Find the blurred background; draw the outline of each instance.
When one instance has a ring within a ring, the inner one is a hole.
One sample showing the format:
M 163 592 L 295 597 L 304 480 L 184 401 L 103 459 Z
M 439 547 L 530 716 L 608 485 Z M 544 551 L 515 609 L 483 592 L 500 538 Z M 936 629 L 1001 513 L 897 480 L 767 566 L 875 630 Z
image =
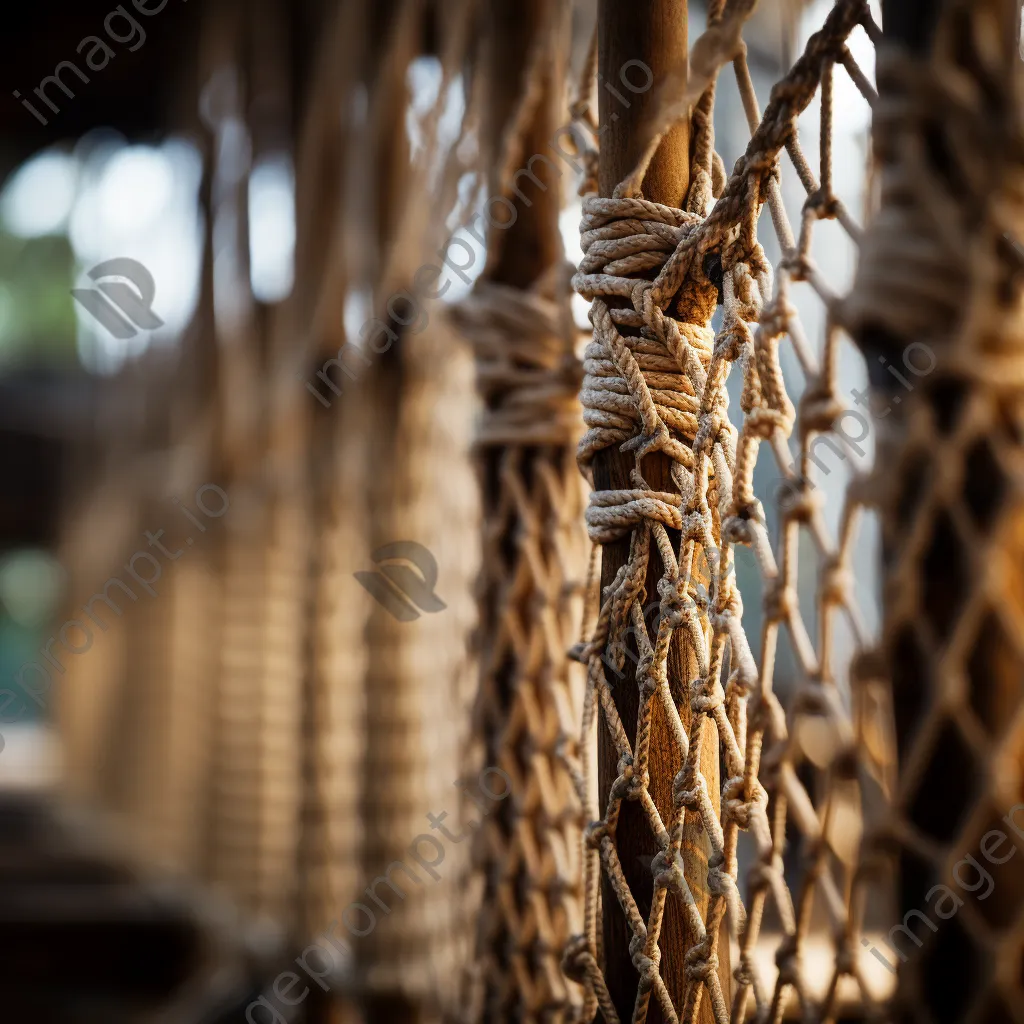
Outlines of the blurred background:
M 138 0 L 133 4 L 56 0 L 15 6 L 7 15 L 6 98 L 0 105 L 0 999 L 0 1018 L 38 1022 L 428 1020 L 463 1000 L 476 910 L 488 890 L 463 839 L 488 815 L 530 803 L 514 765 L 492 761 L 476 733 L 481 551 L 510 542 L 472 457 L 485 408 L 458 315 L 481 275 L 496 278 L 494 232 L 472 234 L 473 217 L 498 193 L 508 133 L 544 5 L 438 0 Z M 763 0 L 744 34 L 761 104 L 831 6 L 825 1 Z M 836 78 L 835 191 L 857 216 L 865 209 L 869 109 L 845 75 Z M 597 3 L 581 0 L 550 23 L 565 59 L 547 88 L 561 126 L 593 32 Z M 579 636 L 587 550 L 578 515 L 565 527 L 565 648 Z M 579 261 L 580 173 L 564 160 L 549 251 Z M 724 74 L 715 111 L 717 146 L 729 170 L 750 136 L 732 77 Z M 834 222 L 822 223 L 812 255 L 837 292 L 852 280 L 855 247 Z M 431 863 L 439 878 L 368 904 L 355 898 L 393 863 Z M 845 483 L 873 454 L 869 437 L 861 457 L 838 463 L 821 482 L 833 532 Z M 739 558 L 747 636 L 759 637 L 760 576 Z M 856 572 L 857 597 L 873 631 L 877 614 L 875 565 L 867 556 Z M 793 296 L 811 338 L 823 330 L 823 305 L 801 284 Z M 563 729 L 578 733 L 581 680 L 566 678 Z M 867 383 L 861 358 L 847 345 L 841 375 L 847 393 Z M 577 351 L 587 323 L 585 302 L 553 290 L 574 320 Z M 800 121 L 805 151 L 817 146 L 817 100 Z M 869 76 L 874 52 L 858 28 L 850 47 Z M 792 211 L 805 193 L 788 164 L 782 182 Z M 780 651 L 775 688 L 784 694 L 795 659 Z M 803 384 L 795 361 L 783 366 L 794 401 Z M 691 43 L 706 17 L 698 2 L 690 11 Z M 874 550 L 875 522 L 866 518 L 862 550 Z M 774 465 L 762 459 L 759 486 L 770 488 Z M 445 813 L 455 842 L 429 820 Z M 762 241 L 773 264 L 780 255 L 773 236 Z

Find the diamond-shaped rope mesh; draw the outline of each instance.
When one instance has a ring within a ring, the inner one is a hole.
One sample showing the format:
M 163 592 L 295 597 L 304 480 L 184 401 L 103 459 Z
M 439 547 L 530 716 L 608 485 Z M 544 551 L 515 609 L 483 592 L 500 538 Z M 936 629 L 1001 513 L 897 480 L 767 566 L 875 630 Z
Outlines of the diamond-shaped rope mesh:
M 1024 680 L 1024 505 L 1021 488 L 1024 330 L 1020 241 L 1024 227 L 1023 68 L 1018 44 L 1021 9 L 1016 0 L 950 0 L 934 7 L 927 46 L 914 53 L 894 46 L 879 58 L 878 81 L 883 100 L 873 127 L 880 181 L 879 214 L 867 232 L 854 292 L 844 301 L 844 322 L 890 363 L 904 357 L 914 389 L 887 380 L 894 421 L 880 438 L 877 468 L 886 577 L 878 672 L 891 681 L 899 771 L 888 815 L 875 836 L 879 854 L 899 860 L 899 898 L 884 954 L 900 971 L 894 1018 L 917 1022 L 1022 1019 L 1024 876 L 1020 870 Z
M 578 454 L 586 473 L 608 448 L 633 453 L 632 488 L 593 491 L 587 517 L 591 540 L 604 545 L 629 536 L 629 559 L 603 592 L 596 630 L 580 656 L 589 669 L 585 737 L 598 714 L 618 754 L 618 772 L 586 837 L 586 931 L 568 946 L 564 969 L 587 986 L 587 1020 L 599 1005 L 605 1022 L 622 1020 L 623 1006 L 609 990 L 605 952 L 602 917 L 625 915 L 636 982 L 632 1020 L 646 1021 L 652 999 L 665 1021 L 708 1019 L 701 1003 L 709 999 L 716 1022 L 775 1019 L 796 1007 L 807 1020 L 835 1016 L 849 976 L 857 1001 L 872 1000 L 859 965 L 862 908 L 856 854 L 866 784 L 884 792 L 890 756 L 884 703 L 837 668 L 836 622 L 844 615 L 858 651 L 868 643 L 849 573 L 861 500 L 847 492 L 836 538 L 830 535 L 815 478 L 815 439 L 825 437 L 834 452 L 846 449 L 835 427 L 845 408 L 838 387 L 839 330 L 833 314 L 836 297 L 811 257 L 812 231 L 823 218 L 837 221 L 856 242 L 860 233 L 832 186 L 833 74 L 847 74 L 869 104 L 875 92 L 846 45 L 857 25 L 877 44 L 880 33 L 864 0 L 839 0 L 760 116 L 744 52 L 732 61 L 753 137 L 728 181 L 714 189 L 713 83 L 696 106 L 694 160 L 686 211 L 642 200 L 627 181 L 612 198 L 583 198 L 582 262 L 574 284 L 591 306 L 594 337 L 587 349 L 581 396 L 588 428 Z M 628 801 L 638 803 L 658 845 L 649 892 L 632 891 L 621 855 L 620 815 Z M 735 558 L 740 545 L 752 552 L 762 579 L 763 615 L 758 657 L 747 640 Z M 826 307 L 821 357 L 806 338 L 790 295 L 794 282 L 807 283 Z M 784 148 L 808 194 L 796 234 L 783 207 L 778 161 Z M 816 178 L 798 140 L 797 118 L 820 93 L 820 164 Z M 754 470 L 762 444 L 770 446 L 782 479 L 771 504 L 754 493 Z M 670 913 L 682 918 L 688 945 L 683 962 L 663 960 L 659 941 Z M 798 681 L 783 704 L 772 685 L 784 633 L 794 656 Z M 774 274 L 755 234 L 762 205 L 767 204 L 783 256 Z M 806 381 L 797 409 L 788 395 L 779 355 L 788 344 Z M 801 562 L 817 561 L 815 609 L 810 629 L 798 587 Z M 696 816 L 711 845 L 706 870 L 690 855 L 683 829 Z M 644 459 L 657 452 L 671 459 L 671 490 L 648 486 Z M 774 981 L 764 981 L 755 961 L 769 930 L 776 932 Z M 618 690 L 639 686 L 639 713 L 635 722 L 619 717 Z M 742 378 L 741 416 L 731 420 L 726 387 L 731 371 Z M 755 850 L 740 898 L 740 832 L 749 832 Z M 645 592 L 648 562 L 656 551 L 664 568 L 654 596 Z M 738 4 L 711 4 L 710 25 L 743 15 Z M 721 751 L 720 786 L 700 758 L 709 747 Z M 670 806 L 651 795 L 654 777 L 672 778 Z M 650 742 L 658 718 L 673 738 L 669 748 Z M 739 956 L 729 976 L 724 919 Z M 719 287 L 714 265 L 721 266 L 721 326 L 711 329 Z M 769 538 L 766 504 L 777 514 L 778 541 Z M 654 626 L 644 614 L 649 596 L 658 604 Z M 789 851 L 798 851 L 799 865 L 783 865 Z

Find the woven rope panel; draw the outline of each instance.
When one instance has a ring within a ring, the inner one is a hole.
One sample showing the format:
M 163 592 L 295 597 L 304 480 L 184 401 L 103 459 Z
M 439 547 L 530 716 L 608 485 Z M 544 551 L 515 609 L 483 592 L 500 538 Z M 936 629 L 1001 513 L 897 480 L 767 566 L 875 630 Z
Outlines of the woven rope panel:
M 581 927 L 581 865 L 578 838 L 582 813 L 572 775 L 580 756 L 575 734 L 582 694 L 581 673 L 564 658 L 578 627 L 581 586 L 586 566 L 586 541 L 581 527 L 582 489 L 573 456 L 580 423 L 574 395 L 580 368 L 572 349 L 576 333 L 567 322 L 567 293 L 553 297 L 482 281 L 456 310 L 459 327 L 475 342 L 478 386 L 485 410 L 477 431 L 478 461 L 485 527 L 479 595 L 481 624 L 480 683 L 473 732 L 484 741 L 479 760 L 507 772 L 512 794 L 483 825 L 477 853 L 486 876 L 478 935 L 483 989 L 482 1020 L 566 1021 L 579 1010 L 579 991 L 560 970 L 561 951 L 570 936 Z

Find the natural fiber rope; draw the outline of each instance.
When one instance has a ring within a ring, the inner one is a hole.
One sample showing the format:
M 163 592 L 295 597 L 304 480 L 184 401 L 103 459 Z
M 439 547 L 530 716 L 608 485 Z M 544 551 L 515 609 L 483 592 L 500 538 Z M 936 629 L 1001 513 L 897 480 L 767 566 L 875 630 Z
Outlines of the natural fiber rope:
M 530 292 L 483 280 L 452 312 L 456 321 L 473 344 L 476 361 L 477 387 L 483 401 L 482 417 L 476 432 L 476 445 L 560 445 L 576 440 L 580 413 L 576 397 L 579 380 L 579 363 L 572 349 L 572 331 L 567 338 L 565 299 L 557 301 L 536 291 Z
M 475 438 L 485 505 L 484 549 L 480 584 L 480 685 L 474 732 L 483 739 L 483 759 L 504 769 L 512 780 L 515 799 L 485 824 L 477 849 L 486 881 L 479 932 L 483 991 L 479 1019 L 566 1022 L 577 1019 L 581 1008 L 580 991 L 561 974 L 560 962 L 567 939 L 582 926 L 580 852 L 575 841 L 583 822 L 574 782 L 581 756 L 574 735 L 583 686 L 563 656 L 571 641 L 585 553 L 579 521 L 583 493 L 572 457 L 581 422 L 576 397 L 581 368 L 572 348 L 577 332 L 570 319 L 567 268 L 557 267 L 530 292 L 480 280 L 468 298 L 452 309 L 455 320 L 474 346 L 482 411 Z
M 807 683 L 800 699 L 818 707 L 838 739 L 834 754 L 855 757 L 854 732 L 833 692 L 827 623 L 838 607 L 859 622 L 845 574 L 852 537 L 852 512 L 844 514 L 841 548 L 831 548 L 806 481 L 809 442 L 816 432 L 829 431 L 842 406 L 835 394 L 836 329 L 829 328 L 822 371 L 800 347 L 803 335 L 787 298 L 791 280 L 803 279 L 821 289 L 809 252 L 811 224 L 818 218 L 846 216 L 830 191 L 830 105 L 827 98 L 833 63 L 848 64 L 844 40 L 858 23 L 877 35 L 863 0 L 840 0 L 792 70 L 777 86 L 746 151 L 710 213 L 702 219 L 715 186 L 710 137 L 710 100 L 697 103 L 696 161 L 688 213 L 636 198 L 643 162 L 610 199 L 584 198 L 582 240 L 586 255 L 574 283 L 591 305 L 594 339 L 586 353 L 582 399 L 589 429 L 578 450 L 585 472 L 596 453 L 612 445 L 634 453 L 633 490 L 594 492 L 587 518 L 592 539 L 602 543 L 630 533 L 630 558 L 605 593 L 595 634 L 578 654 L 589 668 L 585 736 L 595 702 L 620 753 L 619 771 L 602 818 L 588 830 L 587 929 L 567 951 L 566 971 L 585 983 L 607 1022 L 620 1020 L 602 976 L 598 931 L 598 862 L 633 932 L 632 956 L 640 980 L 632 1020 L 644 1022 L 652 994 L 667 1021 L 696 1021 L 706 991 L 718 1022 L 743 1020 L 751 990 L 761 1019 L 781 1019 L 790 986 L 814 1020 L 834 1013 L 838 977 L 857 973 L 849 951 L 852 927 L 831 877 L 820 874 L 830 829 L 828 802 L 820 814 L 797 776 L 786 714 L 771 690 L 778 627 L 785 624 Z M 821 186 L 802 174 L 810 193 L 800 236 L 794 241 L 778 194 L 776 160 L 784 146 L 801 161 L 794 123 L 824 81 Z M 758 448 L 765 439 L 778 451 L 795 425 L 799 425 L 804 492 L 782 515 L 782 552 L 776 563 L 752 483 Z M 662 849 L 652 864 L 654 888 L 648 919 L 641 916 L 618 859 L 616 829 L 622 800 L 639 800 Z M 819 885 L 836 919 L 836 962 L 828 999 L 812 1011 L 799 956 L 809 928 L 810 897 Z M 807 525 L 824 558 L 820 655 L 808 637 L 796 598 L 796 539 L 800 524 Z M 765 584 L 765 628 L 760 669 L 747 644 L 733 565 L 734 545 L 748 544 L 758 556 Z M 685 761 L 673 784 L 672 816 L 663 821 L 648 791 L 649 774 L 666 768 L 651 760 L 650 737 L 654 702 L 661 704 Z M 712 898 L 706 920 L 698 913 L 681 858 L 684 819 L 696 812 L 713 847 L 706 882 Z M 605 667 L 623 668 L 627 632 L 637 638 L 640 711 L 633 739 L 617 715 Z M 785 933 L 774 994 L 768 999 L 755 973 L 753 955 L 768 895 L 772 895 Z M 661 965 L 659 938 L 668 890 L 680 899 L 696 942 L 682 964 Z M 696 657 L 697 678 L 687 682 L 692 725 L 686 735 L 666 665 L 673 632 L 684 629 Z M 781 870 L 787 818 L 808 838 L 810 861 L 799 899 L 793 900 Z M 719 732 L 723 754 L 722 814 L 718 819 L 697 759 L 710 718 Z M 790 335 L 812 377 L 797 415 L 786 393 L 778 357 L 779 342 Z M 785 254 L 777 292 L 772 296 L 770 268 L 754 236 L 760 204 L 768 199 Z M 657 633 L 651 636 L 639 605 L 652 542 L 664 563 Z M 731 1002 L 718 977 L 717 943 L 726 912 L 741 947 Z M 721 258 L 724 317 L 717 336 L 712 333 L 703 258 L 712 251 Z M 751 831 L 758 853 L 745 912 L 736 884 L 738 830 Z M 641 456 L 657 450 L 671 457 L 674 492 L 651 491 L 640 473 Z M 724 384 L 733 362 L 743 365 L 743 428 L 739 435 L 729 421 Z M 685 1005 L 674 1007 L 661 973 L 686 971 Z M 734 64 L 748 116 L 757 109 L 742 52 Z M 711 580 L 706 594 L 695 586 L 696 557 L 703 549 Z M 654 281 L 630 276 L 658 271 Z M 677 547 L 667 529 L 681 532 Z
M 468 953 L 461 903 L 468 843 L 443 842 L 443 861 L 432 881 L 409 855 L 410 843 L 421 833 L 439 837 L 426 816 L 447 811 L 450 829 L 457 834 L 468 816 L 459 811 L 462 743 L 468 712 L 465 689 L 466 653 L 473 614 L 471 585 L 477 569 L 476 546 L 464 542 L 477 528 L 477 502 L 469 460 L 471 369 L 470 358 L 446 319 L 438 317 L 409 343 L 370 370 L 364 384 L 370 396 L 367 427 L 364 559 L 370 569 L 370 552 L 396 540 L 411 540 L 429 550 L 438 565 L 437 593 L 447 606 L 437 614 L 426 611 L 411 621 L 400 621 L 365 594 L 359 599 L 370 604 L 364 639 L 366 654 L 363 681 L 365 755 L 362 767 L 362 872 L 365 885 L 400 860 L 415 870 L 420 882 L 410 886 L 402 875 L 400 884 L 411 891 L 403 903 L 381 886 L 378 892 L 393 908 L 387 914 L 364 894 L 361 901 L 375 912 L 376 923 L 369 934 L 355 942 L 358 986 L 371 998 L 400 998 L 429 1020 L 447 1019 L 457 1005 L 460 967 Z
M 299 636 L 275 637 L 271 623 L 286 611 L 272 601 L 274 536 L 271 528 L 276 502 L 267 500 L 262 481 L 238 478 L 233 481 L 234 515 L 225 515 L 220 569 L 223 575 L 223 618 L 217 686 L 214 693 L 208 803 L 208 877 L 250 912 L 290 924 L 297 881 L 295 875 L 298 834 L 298 760 L 294 755 L 299 736 L 300 684 L 295 672 L 280 674 L 272 670 L 290 658 L 280 641 L 299 644 Z M 277 568 L 288 574 L 305 567 L 290 560 L 282 567 L 276 558 Z

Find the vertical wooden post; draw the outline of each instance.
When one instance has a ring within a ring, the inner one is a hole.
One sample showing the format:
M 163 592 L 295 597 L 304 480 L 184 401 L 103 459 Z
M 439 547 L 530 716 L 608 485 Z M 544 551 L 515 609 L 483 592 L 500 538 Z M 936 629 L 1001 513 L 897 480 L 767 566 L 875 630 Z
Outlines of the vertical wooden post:
M 647 111 L 656 96 L 658 83 L 688 55 L 687 0 L 651 0 L 642 4 L 627 4 L 617 0 L 599 0 L 598 47 L 600 148 L 599 191 L 606 198 L 636 164 L 647 140 L 641 133 Z M 603 934 L 605 970 L 610 995 L 623 1022 L 632 1018 L 638 979 L 629 950 L 632 935 L 608 881 L 603 882 Z M 618 854 L 630 889 L 645 920 L 650 910 L 654 882 L 649 863 L 660 848 L 638 803 L 625 801 L 617 829 Z M 681 121 L 665 136 L 641 185 L 644 199 L 682 208 L 689 188 L 690 124 Z M 686 983 L 683 955 L 698 940 L 687 928 L 680 903 L 670 894 L 660 935 L 661 970 L 676 1008 L 683 1006 Z M 664 820 L 671 818 L 673 779 L 684 759 L 671 736 L 661 706 L 656 704 L 652 729 L 650 793 Z M 685 876 L 704 916 L 710 897 L 706 884 L 709 845 L 695 816 L 688 815 L 683 844 Z M 597 454 L 593 464 L 595 489 L 629 489 L 634 456 L 610 448 Z M 639 709 L 639 690 L 630 673 L 612 683 L 616 707 L 629 737 L 634 738 Z M 599 791 L 602 809 L 618 772 L 616 748 L 604 729 L 599 729 Z M 655 88 L 640 94 L 624 93 L 619 75 L 627 60 L 644 60 L 653 74 Z M 719 797 L 717 729 L 706 728 L 700 764 L 717 808 Z M 601 586 L 608 586 L 629 557 L 629 537 L 602 546 Z M 643 473 L 652 489 L 674 491 L 669 457 L 657 452 L 643 459 Z M 669 675 L 685 693 L 694 666 L 677 631 L 669 658 Z M 651 601 L 664 568 L 653 544 L 645 589 Z M 728 945 L 719 952 L 723 985 L 728 994 Z M 647 1019 L 653 1023 L 662 1021 L 661 1008 L 652 1000 Z M 712 1021 L 710 999 L 701 1004 L 701 1020 Z M 679 707 L 683 725 L 688 727 L 691 713 L 687 705 Z M 612 94 L 611 87 L 629 98 L 628 109 Z M 636 659 L 635 639 L 629 639 L 630 654 Z
M 886 40 L 897 41 L 910 52 L 919 56 L 923 56 L 931 39 L 942 4 L 940 0 L 882 0 L 883 29 Z
M 547 269 L 564 256 L 558 225 L 558 216 L 561 204 L 559 183 L 554 168 L 542 162 L 536 172 L 546 190 L 532 185 L 528 197 L 530 204 L 516 202 L 516 221 L 508 228 L 496 227 L 490 232 L 488 255 L 495 254 L 487 275 L 491 280 L 523 289 L 529 288 Z M 499 0 L 488 7 L 492 42 L 488 52 L 493 87 L 488 98 L 488 128 L 499 145 L 526 85 L 524 75 L 537 32 L 543 31 L 550 5 L 546 0 Z M 522 156 L 515 166 L 525 166 L 532 154 L 548 152 L 551 138 L 558 128 L 555 100 L 561 84 L 557 70 L 552 68 L 531 123 L 524 136 Z M 510 183 L 492 180 L 488 194 L 495 195 Z M 490 148 L 499 162 L 495 175 L 499 172 L 503 155 L 495 144 Z

